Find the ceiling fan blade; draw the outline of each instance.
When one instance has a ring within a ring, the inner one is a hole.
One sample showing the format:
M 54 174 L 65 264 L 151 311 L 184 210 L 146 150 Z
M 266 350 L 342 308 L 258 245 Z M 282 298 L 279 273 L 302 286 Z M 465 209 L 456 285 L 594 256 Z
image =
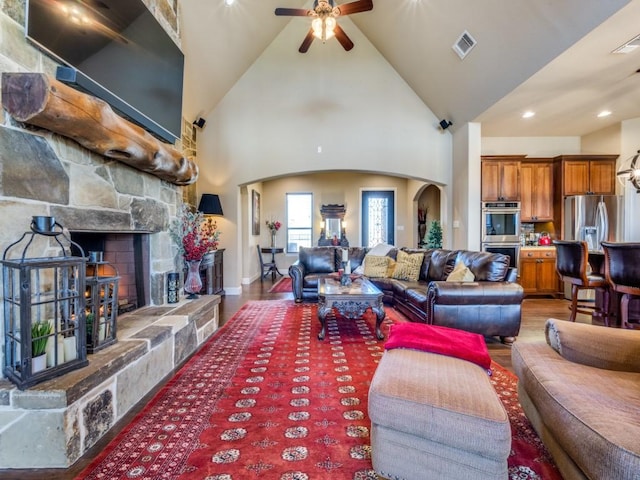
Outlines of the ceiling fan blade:
M 368 11 L 373 9 L 373 0 L 358 0 L 353 2 L 344 4 L 337 7 L 340 11 L 340 15 L 348 15 L 361 12 Z
M 275 15 L 278 16 L 308 16 L 310 11 L 305 9 L 289 8 L 276 8 L 275 11 Z
M 339 25 L 336 25 L 334 32 L 336 38 L 346 51 L 351 50 L 354 46 L 353 42 L 350 39 Z
M 313 29 L 310 29 L 299 48 L 299 52 L 302 53 L 306 53 L 308 50 L 314 39 Z

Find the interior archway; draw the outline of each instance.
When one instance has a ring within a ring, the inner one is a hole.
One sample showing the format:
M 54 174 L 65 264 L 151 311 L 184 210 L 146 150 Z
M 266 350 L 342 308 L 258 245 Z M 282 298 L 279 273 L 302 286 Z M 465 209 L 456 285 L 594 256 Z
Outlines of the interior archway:
M 258 235 L 253 235 L 251 230 L 252 218 L 251 190 L 256 190 L 260 195 L 261 224 L 264 227 L 265 220 L 279 220 L 285 227 L 278 232 L 278 242 L 285 246 L 286 225 L 286 193 L 313 193 L 313 208 L 312 217 L 313 229 L 312 238 L 317 239 L 320 232 L 322 218 L 320 212 L 321 204 L 336 204 L 345 205 L 346 211 L 344 220 L 351 246 L 361 245 L 361 235 L 359 231 L 361 220 L 359 197 L 361 189 L 392 189 L 397 192 L 395 245 L 416 248 L 418 224 L 416 214 L 417 199 L 423 196 L 429 203 L 431 213 L 437 212 L 435 219 L 440 219 L 442 206 L 441 188 L 430 181 L 389 175 L 375 172 L 351 171 L 331 172 L 300 172 L 294 175 L 265 179 L 240 187 L 240 200 L 243 210 L 239 216 L 243 232 L 241 236 L 244 249 L 242 273 L 242 283 L 249 283 L 257 278 L 259 271 L 256 246 L 269 241 L 268 229 L 262 228 Z M 283 272 L 297 259 L 298 255 L 286 252 L 277 259 L 280 268 Z

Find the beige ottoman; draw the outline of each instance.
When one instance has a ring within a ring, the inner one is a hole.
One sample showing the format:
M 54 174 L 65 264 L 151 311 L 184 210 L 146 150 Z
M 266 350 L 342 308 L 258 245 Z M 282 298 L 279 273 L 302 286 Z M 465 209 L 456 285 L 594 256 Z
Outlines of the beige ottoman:
M 371 439 L 373 468 L 381 476 L 395 480 L 457 479 L 461 480 L 508 479 L 507 459 L 511 448 L 511 431 L 507 413 L 490 382 L 490 378 L 483 368 L 470 362 L 447 356 L 406 349 L 386 350 L 372 380 L 369 393 L 369 415 L 372 422 Z

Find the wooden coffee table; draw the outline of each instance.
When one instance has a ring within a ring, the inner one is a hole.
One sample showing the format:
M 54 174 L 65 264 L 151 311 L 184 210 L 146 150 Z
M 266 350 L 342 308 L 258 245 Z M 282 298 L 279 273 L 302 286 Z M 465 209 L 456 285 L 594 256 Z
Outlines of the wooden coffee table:
M 385 317 L 385 312 L 382 300 L 384 294 L 366 278 L 356 278 L 350 286 L 342 286 L 338 280 L 331 278 L 324 278 L 319 281 L 318 288 L 319 303 L 318 308 L 318 315 L 321 325 L 321 330 L 318 336 L 319 341 L 325 338 L 325 330 L 326 316 L 335 308 L 338 313 L 350 319 L 361 318 L 367 309 L 371 308 L 376 316 L 376 335 L 379 340 L 383 340 L 384 336 L 381 331 L 380 326 Z

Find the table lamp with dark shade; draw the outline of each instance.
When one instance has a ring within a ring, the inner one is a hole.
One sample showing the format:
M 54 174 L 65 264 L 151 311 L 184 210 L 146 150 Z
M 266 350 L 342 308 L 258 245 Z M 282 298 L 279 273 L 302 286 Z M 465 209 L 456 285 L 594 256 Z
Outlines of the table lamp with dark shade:
M 223 216 L 223 212 L 218 194 L 202 194 L 199 205 L 197 210 L 207 215 L 216 215 Z

